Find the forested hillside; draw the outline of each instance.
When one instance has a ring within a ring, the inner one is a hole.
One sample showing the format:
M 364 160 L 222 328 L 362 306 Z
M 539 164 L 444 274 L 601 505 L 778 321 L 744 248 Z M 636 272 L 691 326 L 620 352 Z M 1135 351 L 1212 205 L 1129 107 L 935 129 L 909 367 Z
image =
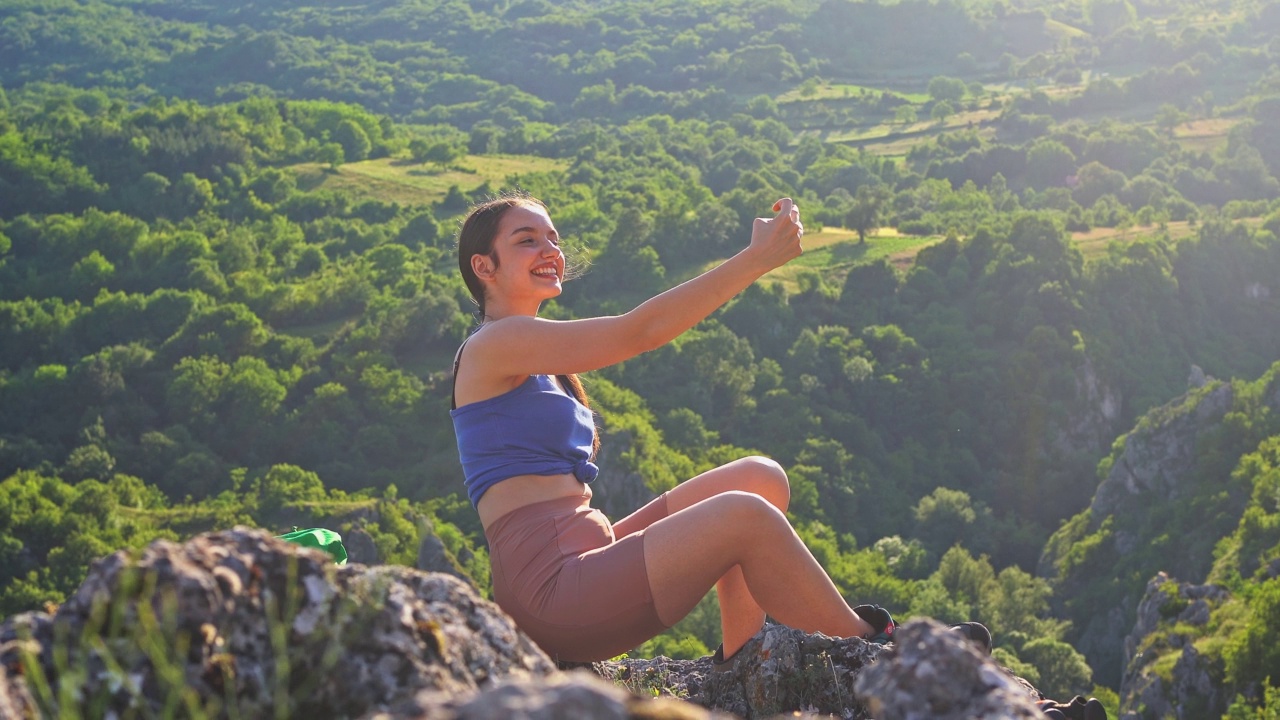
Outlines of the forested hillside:
M 612 511 L 749 451 L 777 458 L 792 478 L 792 518 L 848 598 L 944 619 L 982 619 L 996 632 L 996 657 L 1053 696 L 1119 691 L 1124 641 L 1146 582 L 1163 569 L 1188 582 L 1230 581 L 1240 649 L 1217 654 L 1236 713 L 1267 704 L 1274 620 L 1272 589 L 1276 404 L 1270 404 L 1280 341 L 1280 6 L 1259 0 L 971 0 L 967 2 L 412 0 L 347 5 L 197 0 L 0 1 L 0 479 L 0 617 L 66 599 L 92 560 L 116 549 L 242 523 L 271 529 L 322 523 L 370 540 L 378 561 L 415 564 L 422 539 L 437 535 L 451 561 L 486 590 L 488 568 L 478 521 L 465 498 L 448 414 L 450 357 L 474 320 L 456 268 L 452 234 L 470 202 L 516 187 L 541 197 L 585 272 L 544 314 L 565 318 L 620 311 L 733 253 L 778 196 L 796 197 L 806 224 L 806 253 L 671 345 L 586 378 L 604 429 L 601 493 Z M 1183 493 L 1101 508 L 1127 443 L 1176 416 L 1189 387 L 1221 387 L 1236 388 L 1217 434 L 1198 442 Z M 718 642 L 712 597 L 690 619 L 638 652 L 696 657 Z M 1113 547 L 1117 534 L 1146 543 L 1135 556 Z

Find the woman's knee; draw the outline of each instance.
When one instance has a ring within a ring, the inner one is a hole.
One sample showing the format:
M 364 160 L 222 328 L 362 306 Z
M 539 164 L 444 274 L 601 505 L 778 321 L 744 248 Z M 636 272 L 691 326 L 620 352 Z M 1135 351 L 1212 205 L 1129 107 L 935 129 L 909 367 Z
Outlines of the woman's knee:
M 773 459 L 762 456 L 749 456 L 738 461 L 743 467 L 744 474 L 749 480 L 747 487 L 750 491 L 760 495 L 784 512 L 788 507 L 790 496 L 789 480 L 783 467 Z
M 733 531 L 759 534 L 761 530 L 777 525 L 779 529 L 790 529 L 790 524 L 780 508 L 768 499 L 755 492 L 736 490 L 722 493 L 708 501 L 715 504 L 716 518 Z

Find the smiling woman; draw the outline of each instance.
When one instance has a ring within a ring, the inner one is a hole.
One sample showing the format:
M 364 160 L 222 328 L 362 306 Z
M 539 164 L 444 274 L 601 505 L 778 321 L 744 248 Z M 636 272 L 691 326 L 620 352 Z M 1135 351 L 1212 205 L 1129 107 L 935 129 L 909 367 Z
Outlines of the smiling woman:
M 632 649 L 683 618 L 714 585 L 718 591 L 724 640 L 716 659 L 721 666 L 763 625 L 766 613 L 795 628 L 838 636 L 890 637 L 894 627 L 888 613 L 875 606 L 850 607 L 784 516 L 791 492 L 780 464 L 763 457 L 746 457 L 691 478 L 615 524 L 590 505 L 599 433 L 577 374 L 607 366 L 661 346 L 698 323 L 761 276 L 800 255 L 803 231 L 798 208 L 789 198 L 775 203 L 776 217 L 755 219 L 748 246 L 718 266 L 619 315 L 567 321 L 539 319 L 540 304 L 561 294 L 566 260 L 547 207 L 530 196 L 504 196 L 473 208 L 459 234 L 459 269 L 478 307 L 481 324 L 455 355 L 453 420 L 468 494 L 482 521 L 491 552 L 494 598 L 528 635 L 559 661 L 595 661 Z

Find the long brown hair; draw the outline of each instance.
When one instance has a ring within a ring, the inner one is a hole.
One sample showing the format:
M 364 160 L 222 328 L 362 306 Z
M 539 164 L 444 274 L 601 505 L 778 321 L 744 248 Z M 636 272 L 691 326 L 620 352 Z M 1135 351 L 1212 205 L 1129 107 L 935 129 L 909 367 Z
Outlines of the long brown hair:
M 546 205 L 539 200 L 525 193 L 508 193 L 473 206 L 461 226 L 458 236 L 458 262 L 461 275 L 473 300 L 477 306 L 477 320 L 482 324 L 485 318 L 485 296 L 484 287 L 471 264 L 471 258 L 475 255 L 486 255 L 497 268 L 499 260 L 493 246 L 501 220 L 507 211 L 516 207 L 533 207 L 547 210 Z M 582 382 L 577 374 L 556 375 L 560 382 L 576 400 L 589 409 L 591 405 Z M 593 433 L 591 460 L 595 458 L 600 445 L 598 426 Z

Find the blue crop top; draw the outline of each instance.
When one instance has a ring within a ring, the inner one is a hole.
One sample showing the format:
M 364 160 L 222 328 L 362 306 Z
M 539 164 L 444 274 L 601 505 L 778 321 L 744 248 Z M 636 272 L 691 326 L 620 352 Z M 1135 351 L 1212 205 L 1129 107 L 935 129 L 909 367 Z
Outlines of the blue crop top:
M 467 493 L 474 507 L 489 488 L 506 479 L 520 475 L 549 475 L 572 474 L 582 483 L 591 483 L 600 471 L 591 459 L 595 427 L 591 410 L 563 391 L 553 376 L 531 375 L 521 385 L 503 394 L 451 410 L 460 459 L 464 471 Z

